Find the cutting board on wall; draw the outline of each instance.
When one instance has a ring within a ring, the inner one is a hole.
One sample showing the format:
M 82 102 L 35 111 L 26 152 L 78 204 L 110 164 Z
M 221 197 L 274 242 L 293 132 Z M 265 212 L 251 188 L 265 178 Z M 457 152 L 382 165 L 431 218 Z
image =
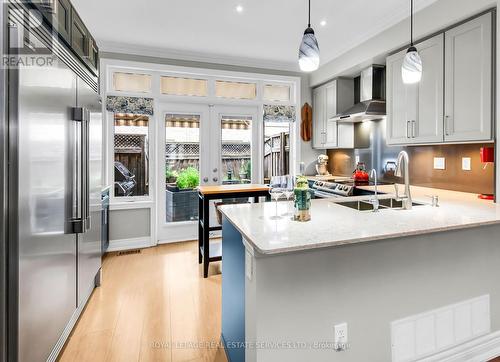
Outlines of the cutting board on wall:
M 312 113 L 313 111 L 311 106 L 307 103 L 305 103 L 302 108 L 301 111 L 301 137 L 304 142 L 308 142 L 311 140 L 312 134 Z

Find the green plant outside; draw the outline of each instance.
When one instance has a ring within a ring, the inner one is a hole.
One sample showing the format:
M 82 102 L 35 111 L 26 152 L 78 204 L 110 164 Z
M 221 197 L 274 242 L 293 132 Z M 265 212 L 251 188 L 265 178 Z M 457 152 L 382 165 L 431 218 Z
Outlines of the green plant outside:
M 188 189 L 192 189 L 198 186 L 199 184 L 199 172 L 196 168 L 192 167 L 189 167 L 179 172 L 176 183 L 178 188 L 182 190 Z
M 248 178 L 252 177 L 251 176 L 251 161 L 246 161 L 243 168 L 245 170 L 245 174 L 246 173 Z

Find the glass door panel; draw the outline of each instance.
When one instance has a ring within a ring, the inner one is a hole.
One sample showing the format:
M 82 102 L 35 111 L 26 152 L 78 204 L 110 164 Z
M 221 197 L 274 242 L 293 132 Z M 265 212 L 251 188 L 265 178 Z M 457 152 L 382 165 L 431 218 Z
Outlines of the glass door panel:
M 231 184 L 256 183 L 260 181 L 261 174 L 260 170 L 261 166 L 259 162 L 259 148 L 262 142 L 259 142 L 261 129 L 257 123 L 258 115 L 258 107 L 232 106 L 215 106 L 212 113 L 216 126 L 212 131 L 214 141 L 212 152 L 212 156 L 214 169 L 210 171 L 218 170 L 217 174 L 213 173 L 212 181 L 218 178 L 220 184 Z
M 262 127 L 258 127 L 258 107 L 241 107 L 176 104 L 162 104 L 157 130 L 158 138 L 158 181 L 157 234 L 159 242 L 169 242 L 187 240 L 196 240 L 198 236 L 198 193 L 196 189 L 200 185 L 209 185 L 255 183 L 260 181 L 262 164 Z M 210 210 L 211 225 L 217 224 L 215 208 L 212 204 Z
M 263 174 L 264 182 L 269 184 L 271 177 L 288 175 L 290 172 L 289 168 L 290 164 L 290 136 L 291 122 L 264 122 L 264 137 Z
M 172 222 L 193 221 L 198 219 L 198 200 L 196 188 L 200 182 L 200 114 L 194 114 L 192 115 L 167 113 L 164 120 L 165 124 L 165 152 L 164 156 L 165 168 L 166 190 L 166 223 Z
M 230 117 L 232 116 L 221 116 L 221 159 L 222 165 L 221 169 L 222 177 L 222 184 L 234 184 L 251 183 L 252 175 L 252 161 L 251 157 L 252 139 L 252 117 L 246 116 Z
M 161 110 L 157 129 L 158 135 L 158 150 L 157 154 L 158 174 L 157 235 L 159 242 L 167 242 L 185 240 L 193 240 L 197 238 L 198 203 L 197 186 L 208 183 L 209 147 L 209 128 L 210 114 L 209 107 L 204 105 L 174 104 L 163 104 Z

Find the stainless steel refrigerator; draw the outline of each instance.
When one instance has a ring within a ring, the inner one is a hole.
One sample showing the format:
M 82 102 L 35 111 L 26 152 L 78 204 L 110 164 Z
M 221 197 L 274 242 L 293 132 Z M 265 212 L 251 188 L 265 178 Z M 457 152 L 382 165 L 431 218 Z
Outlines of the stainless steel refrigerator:
M 23 25 L 30 21 L 29 13 L 9 9 L 9 18 L 3 29 L 8 35 L 8 53 L 18 52 L 21 59 L 27 55 L 47 61 L 29 65 L 20 65 L 7 70 L 8 84 L 6 95 L 8 104 L 6 128 L 8 135 L 8 188 L 7 227 L 8 263 L 7 335 L 8 359 L 29 362 L 55 360 L 79 316 L 94 287 L 99 284 L 101 261 L 101 239 L 102 139 L 102 121 L 97 79 L 91 76 L 84 66 L 59 40 L 55 35 L 42 26 L 28 28 Z

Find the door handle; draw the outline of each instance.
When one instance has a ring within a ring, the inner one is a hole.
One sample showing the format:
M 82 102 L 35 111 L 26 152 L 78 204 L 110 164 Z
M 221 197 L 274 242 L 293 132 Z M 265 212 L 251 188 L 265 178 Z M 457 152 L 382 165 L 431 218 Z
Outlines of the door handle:
M 213 180 L 214 182 L 218 182 L 218 178 L 216 177 L 214 177 Z
M 90 181 L 89 172 L 89 111 L 82 107 L 72 108 L 72 119 L 79 125 L 78 140 L 79 149 L 76 150 L 76 160 L 77 168 L 76 183 L 73 187 L 77 189 L 77 193 L 75 201 L 76 205 L 76 209 L 72 219 L 73 229 L 73 233 L 84 233 L 89 229 L 90 211 L 90 189 L 89 185 Z
M 410 138 L 410 133 L 409 128 L 410 130 L 409 124 L 410 126 L 410 121 L 407 120 L 406 123 L 406 138 Z
M 204 177 L 203 179 L 203 183 L 204 181 L 205 183 L 209 181 L 209 178 L 208 177 Z
M 219 170 L 216 168 L 214 168 L 213 171 L 215 173 Z
M 416 121 L 414 120 L 411 121 L 412 131 L 412 138 L 415 138 L 416 136 Z
M 445 132 L 447 136 L 451 135 L 453 132 L 452 121 L 453 121 L 451 116 L 447 115 L 445 117 L 445 124 L 446 132 Z

